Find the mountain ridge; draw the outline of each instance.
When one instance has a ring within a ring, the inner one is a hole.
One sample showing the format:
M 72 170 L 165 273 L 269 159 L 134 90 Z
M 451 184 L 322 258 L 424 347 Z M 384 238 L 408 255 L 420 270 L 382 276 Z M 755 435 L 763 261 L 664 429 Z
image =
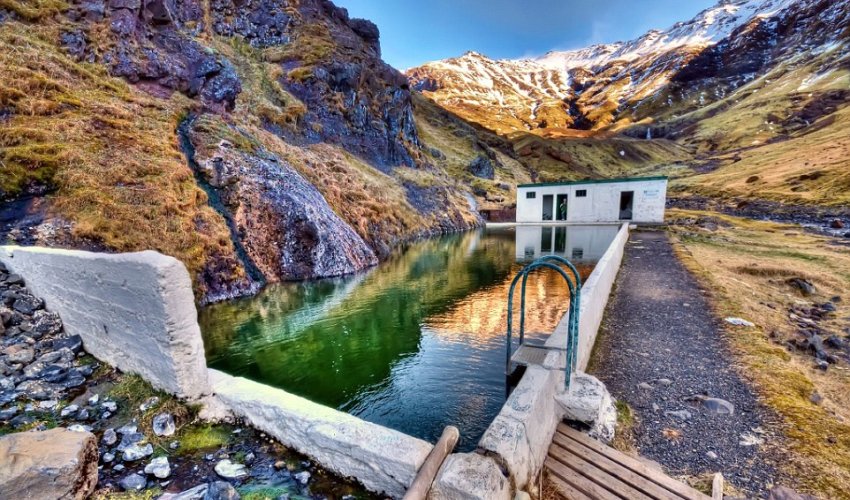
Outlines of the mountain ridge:
M 590 142 L 603 149 L 615 138 L 666 140 L 684 153 L 655 157 L 656 169 L 635 168 L 635 173 L 661 172 L 679 179 L 672 186 L 684 193 L 724 197 L 759 198 L 798 204 L 840 205 L 849 199 L 840 190 L 850 185 L 845 169 L 819 147 L 813 152 L 811 165 L 793 164 L 795 150 L 829 138 L 830 145 L 845 152 L 848 91 L 850 81 L 850 1 L 724 0 L 687 21 L 664 31 L 654 30 L 632 41 L 552 53 L 535 59 L 493 60 L 476 53 L 423 65 L 406 72 L 412 87 L 455 114 L 512 140 L 520 157 L 549 180 L 618 174 L 623 171 L 606 169 L 604 164 L 574 161 L 577 141 Z M 784 176 L 764 175 L 765 163 L 758 151 L 782 158 Z M 733 173 L 732 164 L 749 175 L 742 177 Z M 648 148 L 649 142 L 632 142 L 633 147 Z M 806 176 L 816 171 L 814 183 Z

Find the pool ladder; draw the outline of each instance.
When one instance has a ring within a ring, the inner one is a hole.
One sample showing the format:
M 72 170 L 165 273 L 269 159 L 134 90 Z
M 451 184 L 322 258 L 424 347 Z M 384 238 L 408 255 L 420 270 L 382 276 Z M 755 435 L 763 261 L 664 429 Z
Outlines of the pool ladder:
M 577 360 L 578 329 L 579 325 L 581 282 L 581 277 L 575 266 L 566 258 L 554 255 L 549 255 L 538 258 L 521 269 L 512 281 L 508 296 L 506 369 L 506 376 L 510 378 L 512 365 L 543 365 L 549 352 L 561 350 L 566 352 L 565 375 L 565 386 L 569 388 L 571 376 L 574 371 Z M 558 272 L 564 279 L 569 287 L 570 297 L 568 308 L 568 328 L 565 347 L 546 346 L 541 343 L 525 340 L 525 295 L 527 282 L 529 274 L 537 269 L 549 269 Z M 520 317 L 517 349 L 513 350 L 513 303 L 515 288 L 521 278 Z M 565 265 L 571 273 L 566 272 L 560 264 Z

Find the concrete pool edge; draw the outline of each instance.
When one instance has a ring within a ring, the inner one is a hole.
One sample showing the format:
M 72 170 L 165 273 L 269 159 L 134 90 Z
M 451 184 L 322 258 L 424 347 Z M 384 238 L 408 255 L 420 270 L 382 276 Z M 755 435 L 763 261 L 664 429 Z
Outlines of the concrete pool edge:
M 565 380 L 563 369 L 566 364 L 566 351 L 550 351 L 543 366 L 533 366 L 528 369 L 479 442 L 479 450 L 494 457 L 508 472 L 517 490 L 522 490 L 532 483 L 542 469 L 544 460 L 557 426 L 564 416 L 564 411 L 555 398 L 564 392 Z M 586 369 L 612 288 L 620 268 L 629 234 L 630 225 L 624 223 L 582 288 L 580 311 L 577 371 L 577 377 Z M 568 317 L 566 313 L 546 342 L 547 347 L 566 346 Z
M 317 461 L 321 466 L 342 476 L 354 478 L 373 491 L 400 498 L 413 481 L 418 470 L 433 446 L 425 441 L 296 396 L 277 388 L 207 369 L 189 274 L 181 262 L 153 251 L 125 254 L 109 254 L 30 247 L 1 247 L 0 258 L 46 300 L 48 308 L 60 314 L 69 332 L 81 335 L 86 351 L 125 372 L 138 374 L 154 386 L 187 399 L 204 403 L 206 417 L 215 418 L 234 415 Z M 545 366 L 530 367 L 480 441 L 477 452 L 451 454 L 441 467 L 428 498 L 436 499 L 510 499 L 514 490 L 524 489 L 539 473 L 550 441 L 563 412 L 555 399 L 564 386 L 563 366 L 565 354 L 555 353 Z M 579 369 L 584 369 L 623 256 L 629 227 L 624 224 L 583 287 L 579 347 Z M 566 324 L 563 318 L 546 343 L 566 344 Z
M 425 441 L 294 395 L 280 389 L 239 377 L 234 377 L 213 369 L 207 369 L 216 401 L 207 404 L 221 404 L 230 413 L 247 421 L 254 427 L 272 436 L 282 443 L 310 457 L 329 470 L 344 477 L 355 478 L 371 491 L 384 493 L 394 497 L 401 497 L 413 481 L 419 469 L 433 446 Z

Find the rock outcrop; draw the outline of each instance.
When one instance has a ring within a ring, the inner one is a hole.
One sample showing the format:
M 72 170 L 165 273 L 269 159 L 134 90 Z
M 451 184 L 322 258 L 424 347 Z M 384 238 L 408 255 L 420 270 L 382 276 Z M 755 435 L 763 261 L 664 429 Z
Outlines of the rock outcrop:
M 351 16 L 327 0 L 73 0 L 36 9 L 15 2 L 0 28 L 0 47 L 25 45 L 32 64 L 2 59 L 8 70 L 0 86 L 10 89 L 14 102 L 0 104 L 0 118 L 15 130 L 11 148 L 27 143 L 23 156 L 0 145 L 0 162 L 13 162 L 12 182 L 0 182 L 0 198 L 38 196 L 25 210 L 0 207 L 1 235 L 14 227 L 14 241 L 102 251 L 160 250 L 186 263 L 195 281 L 198 300 L 204 303 L 252 293 L 265 281 L 311 278 L 349 273 L 375 264 L 397 245 L 417 237 L 469 228 L 481 222 L 462 180 L 452 178 L 454 169 L 422 143 L 414 116 L 413 97 L 404 76 L 381 60 L 380 32 L 372 22 Z M 187 164 L 194 154 L 184 148 L 185 158 L 176 154 L 182 138 L 176 129 L 186 116 L 209 117 L 222 129 L 243 131 L 252 146 L 236 143 L 238 154 L 222 157 L 236 172 L 224 180 Z M 54 128 L 75 133 L 58 137 L 30 131 Z M 438 122 L 428 136 L 450 133 Z
M 98 480 L 98 451 L 96 437 L 91 432 L 77 432 L 62 428 L 57 428 L 47 431 L 19 433 L 7 435 L 0 438 L 0 490 L 4 498 L 27 499 L 85 499 L 93 492 Z
M 377 258 L 374 252 L 356 232 L 334 212 L 320 192 L 289 164 L 270 152 L 258 149 L 251 153 L 238 150 L 229 142 L 223 140 L 209 157 L 195 158 L 201 178 L 218 192 L 226 211 L 237 227 L 239 234 L 249 235 L 243 242 L 247 255 L 268 280 L 301 280 L 316 277 L 329 277 L 352 273 L 377 264 Z

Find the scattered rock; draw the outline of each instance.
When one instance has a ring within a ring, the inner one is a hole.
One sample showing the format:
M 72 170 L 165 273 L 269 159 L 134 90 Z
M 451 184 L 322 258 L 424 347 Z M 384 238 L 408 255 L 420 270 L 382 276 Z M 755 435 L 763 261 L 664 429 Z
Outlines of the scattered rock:
M 657 383 L 663 386 L 669 386 L 673 384 L 672 380 L 666 378 L 663 378 L 656 380 Z
M 6 361 L 10 363 L 17 363 L 26 364 L 32 362 L 35 356 L 35 350 L 24 344 L 16 344 L 5 348 L 4 353 L 6 356 Z
M 222 459 L 215 465 L 214 469 L 217 474 L 223 478 L 228 479 L 238 479 L 247 476 L 248 472 L 243 464 L 234 463 L 227 459 Z
M 42 410 L 52 410 L 58 406 L 58 401 L 56 400 L 46 400 L 44 401 L 40 401 L 38 404 L 38 408 Z
M 148 443 L 144 445 L 134 444 L 130 446 L 123 450 L 122 455 L 124 461 L 135 461 L 144 458 L 153 454 L 153 449 L 152 445 Z
M 145 467 L 144 472 L 147 474 L 151 474 L 160 479 L 166 479 L 171 473 L 171 468 L 169 463 L 167 457 L 156 457 Z
M 140 491 L 146 488 L 147 480 L 143 475 L 136 473 L 132 473 L 122 478 L 119 482 L 119 486 L 125 491 Z
M 160 496 L 158 500 L 203 500 L 208 489 L 208 484 L 202 484 L 176 494 L 166 493 Z
M 113 401 L 105 401 L 101 406 L 107 411 L 113 413 L 117 411 L 117 403 Z
M 816 291 L 816 289 L 812 282 L 802 278 L 796 277 L 787 280 L 787 283 L 794 288 L 795 288 L 804 296 L 808 296 L 813 295 Z
M 173 435 L 176 429 L 174 419 L 172 415 L 167 413 L 161 413 L 154 417 L 152 425 L 154 433 L 158 436 L 169 436 Z
M 159 397 L 153 396 L 140 405 L 139 408 L 140 411 L 145 412 L 154 407 L 159 403 Z
M 108 428 L 103 434 L 101 441 L 105 446 L 110 446 L 114 445 L 117 441 L 117 435 L 114 429 Z
M 76 433 L 60 428 L 45 431 L 10 434 L 0 438 L 0 490 L 5 498 L 31 498 L 35 499 L 62 498 L 86 498 L 93 492 L 98 480 L 98 453 L 95 435 L 88 433 Z
M 239 500 L 240 496 L 233 486 L 224 481 L 217 481 L 209 484 L 202 500 Z
M 764 443 L 764 439 L 754 434 L 750 433 L 745 433 L 740 436 L 740 440 L 739 445 L 747 447 L 752 446 L 756 446 L 760 445 Z
M 839 219 L 835 219 L 830 222 L 830 227 L 833 229 L 844 229 L 845 225 L 843 221 Z
M 13 309 L 25 315 L 32 315 L 39 309 L 43 308 L 44 304 L 41 299 L 28 294 L 21 295 L 13 302 Z
M 711 459 L 712 460 L 716 460 L 718 459 L 718 455 L 713 451 L 708 451 L 706 454 L 707 458 Z
M 713 398 L 702 395 L 692 396 L 684 399 L 687 401 L 691 401 L 698 402 L 710 413 L 718 415 L 733 415 L 735 410 L 734 405 L 728 401 L 718 398 Z
M 109 452 L 105 452 L 102 457 L 102 461 L 105 463 L 110 463 L 114 461 L 115 457 L 114 453 Z
M 820 405 L 823 401 L 823 397 L 816 391 L 814 391 L 810 396 L 810 402 L 811 402 L 816 405 Z
M 750 327 L 755 327 L 754 323 L 740 318 L 733 317 L 729 317 L 725 319 L 726 322 L 735 326 Z
M 666 411 L 664 415 L 670 416 L 677 419 L 685 421 L 690 419 L 693 415 L 687 410 L 678 410 L 676 411 Z
M 302 472 L 297 473 L 293 476 L 299 483 L 303 485 L 307 485 L 309 481 L 311 476 L 310 472 L 306 471 L 302 471 Z
M 92 428 L 91 426 L 80 424 L 73 424 L 68 427 L 68 430 L 71 431 L 75 432 L 86 433 L 91 432 Z
M 652 386 L 650 384 L 645 382 L 640 382 L 637 387 L 640 389 L 647 390 L 651 390 L 652 388 Z
M 829 367 L 829 362 L 825 360 L 821 359 L 816 359 L 815 362 L 815 367 L 820 370 L 825 371 L 827 371 Z

